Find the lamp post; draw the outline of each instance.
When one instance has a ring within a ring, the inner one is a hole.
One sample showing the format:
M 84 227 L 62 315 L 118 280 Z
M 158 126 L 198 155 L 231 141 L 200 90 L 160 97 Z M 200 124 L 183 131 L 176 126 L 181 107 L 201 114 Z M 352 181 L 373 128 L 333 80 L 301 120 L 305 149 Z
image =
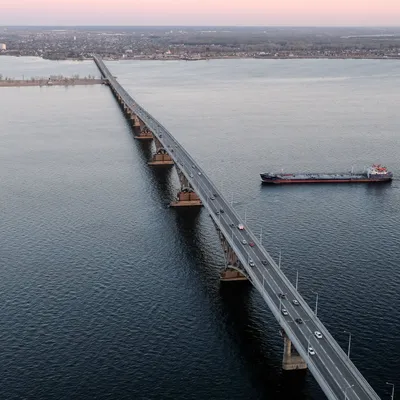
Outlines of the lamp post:
M 350 354 L 351 342 L 351 336 L 352 338 L 351 332 L 347 331 L 344 331 L 344 333 L 348 333 L 349 335 L 348 350 L 348 355 L 347 353 L 348 358 L 350 358 Z
M 349 386 L 345 389 L 345 398 L 343 399 L 347 400 L 347 390 L 350 388 L 354 387 L 354 384 Z
M 296 274 L 296 281 L 295 286 L 297 292 L 298 289 L 298 281 L 299 273 L 297 269 Z
M 279 270 L 281 267 L 281 248 L 279 252 L 279 257 L 278 264 Z
M 394 387 L 395 387 L 393 383 L 386 382 L 387 385 L 391 385 L 392 387 L 391 400 L 394 400 Z
M 262 246 L 262 227 L 259 229 L 261 229 L 260 232 L 260 243 Z

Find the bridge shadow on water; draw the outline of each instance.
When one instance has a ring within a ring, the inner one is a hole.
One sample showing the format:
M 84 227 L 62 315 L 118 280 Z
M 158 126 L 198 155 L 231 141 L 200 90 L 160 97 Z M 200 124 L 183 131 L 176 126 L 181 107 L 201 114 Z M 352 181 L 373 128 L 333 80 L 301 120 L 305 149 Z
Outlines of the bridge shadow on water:
M 171 213 L 175 213 L 175 220 L 183 251 L 188 261 L 188 265 L 184 267 L 191 278 L 201 285 L 200 291 L 204 292 L 214 314 L 220 321 L 220 325 L 230 339 L 230 346 L 234 346 L 233 352 L 239 355 L 240 362 L 243 363 L 251 384 L 257 394 L 257 398 L 290 400 L 295 399 L 303 400 L 310 399 L 308 372 L 304 371 L 282 372 L 281 363 L 283 351 L 283 341 L 280 337 L 277 329 L 267 331 L 260 328 L 266 321 L 255 321 L 254 314 L 258 313 L 252 300 L 255 291 L 249 282 L 223 283 L 219 282 L 219 269 L 223 267 L 223 253 L 214 226 L 206 221 L 208 214 L 205 208 L 195 208 L 170 209 Z M 146 173 L 153 182 L 153 195 L 158 195 L 161 204 L 167 208 L 168 204 L 175 196 L 178 189 L 174 177 L 176 171 L 172 168 L 153 168 L 145 166 Z M 143 163 L 147 163 L 151 159 L 153 152 L 153 143 L 137 141 L 133 137 L 133 130 L 129 129 Z M 279 355 L 276 354 L 276 346 L 269 347 L 270 342 L 279 342 Z M 267 336 L 274 335 L 272 339 Z
M 224 342 L 228 336 L 229 350 L 236 354 L 247 373 L 246 374 L 259 399 L 310 400 L 310 377 L 308 371 L 282 371 L 281 366 L 283 351 L 283 340 L 280 335 L 275 322 L 273 327 L 266 326 L 266 319 L 273 319 L 272 315 L 264 315 L 270 311 L 258 310 L 254 308 L 260 304 L 260 300 L 250 282 L 243 282 L 223 283 L 219 281 L 219 270 L 223 265 L 223 252 L 218 242 L 214 247 L 202 241 L 212 239 L 203 235 L 203 230 L 208 229 L 203 225 L 202 217 L 207 210 L 195 209 L 176 209 L 176 223 L 189 258 L 194 262 L 188 267 L 199 266 L 192 273 L 196 273 L 197 279 L 202 286 L 201 290 L 207 293 L 207 300 L 223 332 Z M 220 263 L 216 262 L 215 257 L 217 251 L 220 256 Z
M 276 329 L 263 330 L 263 322 L 255 321 L 254 306 L 251 301 L 251 296 L 253 289 L 250 283 L 237 282 L 221 284 L 220 289 L 220 298 L 226 320 L 226 327 L 234 339 L 240 356 L 245 362 L 245 367 L 249 372 L 251 383 L 263 399 L 291 399 L 307 400 L 311 398 L 308 385 L 308 370 L 298 371 L 282 371 L 281 366 L 283 351 L 283 340 Z M 277 337 L 267 338 L 270 334 L 279 336 L 279 355 L 276 355 L 276 349 L 269 349 L 270 342 L 276 341 Z

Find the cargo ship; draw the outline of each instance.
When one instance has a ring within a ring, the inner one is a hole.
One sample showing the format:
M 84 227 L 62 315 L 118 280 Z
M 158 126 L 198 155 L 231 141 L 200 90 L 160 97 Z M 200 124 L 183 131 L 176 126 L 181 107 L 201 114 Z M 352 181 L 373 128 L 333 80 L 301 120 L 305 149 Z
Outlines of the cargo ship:
M 268 184 L 285 184 L 308 183 L 365 183 L 388 182 L 392 181 L 393 177 L 392 172 L 389 172 L 386 167 L 376 164 L 374 164 L 363 172 L 357 173 L 350 172 L 336 173 L 264 173 L 260 174 L 262 182 Z

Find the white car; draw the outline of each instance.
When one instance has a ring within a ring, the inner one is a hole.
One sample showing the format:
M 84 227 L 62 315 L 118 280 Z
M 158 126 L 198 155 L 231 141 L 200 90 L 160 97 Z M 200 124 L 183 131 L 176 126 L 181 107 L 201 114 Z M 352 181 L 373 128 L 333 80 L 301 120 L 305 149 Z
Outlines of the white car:
M 243 238 L 242 243 L 243 245 L 247 245 L 247 241 L 244 239 Z
M 324 336 L 318 331 L 315 331 L 314 333 L 317 338 L 320 339 Z
M 200 172 L 198 172 L 198 175 L 201 176 L 203 174 Z
M 239 224 L 238 227 L 239 230 L 244 230 L 244 225 L 243 224 Z
M 281 311 L 282 315 L 286 316 L 289 315 L 287 310 L 284 308 L 283 307 Z
M 314 349 L 310 346 L 309 345 L 308 352 L 310 355 L 315 355 L 315 353 Z
M 255 263 L 251 260 L 249 262 L 249 266 L 251 267 L 255 267 Z
M 295 299 L 291 302 L 296 306 L 299 306 L 299 303 L 297 299 Z

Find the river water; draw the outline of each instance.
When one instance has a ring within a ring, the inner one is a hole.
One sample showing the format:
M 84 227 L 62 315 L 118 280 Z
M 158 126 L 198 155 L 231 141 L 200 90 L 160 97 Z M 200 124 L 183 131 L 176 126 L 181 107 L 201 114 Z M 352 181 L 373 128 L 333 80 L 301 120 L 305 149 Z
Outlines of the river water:
M 221 285 L 217 277 L 224 262 L 217 235 L 206 210 L 184 212 L 166 208 L 178 188 L 176 172 L 157 172 L 146 166 L 151 148 L 136 142 L 109 89 L 105 86 L 0 88 L 0 233 L 1 237 L 0 278 L 0 397 L 6 399 L 321 399 L 325 397 L 310 374 L 285 374 L 280 369 L 283 347 L 277 323 L 256 291 L 248 283 Z M 347 171 L 382 162 L 400 178 L 400 114 L 400 63 L 387 60 L 216 60 L 195 62 L 127 61 L 106 63 L 137 101 L 164 124 L 197 160 L 258 235 L 262 227 L 264 245 L 276 259 L 282 252 L 282 269 L 293 282 L 299 270 L 299 289 L 311 306 L 319 294 L 318 315 L 345 350 L 352 333 L 351 359 L 382 398 L 390 398 L 390 381 L 400 388 L 400 267 L 400 181 L 379 185 L 332 185 L 267 187 L 260 185 L 259 173 L 273 171 Z M 53 75 L 100 75 L 92 62 L 57 62 L 31 58 L 0 57 L 0 75 L 16 78 Z

